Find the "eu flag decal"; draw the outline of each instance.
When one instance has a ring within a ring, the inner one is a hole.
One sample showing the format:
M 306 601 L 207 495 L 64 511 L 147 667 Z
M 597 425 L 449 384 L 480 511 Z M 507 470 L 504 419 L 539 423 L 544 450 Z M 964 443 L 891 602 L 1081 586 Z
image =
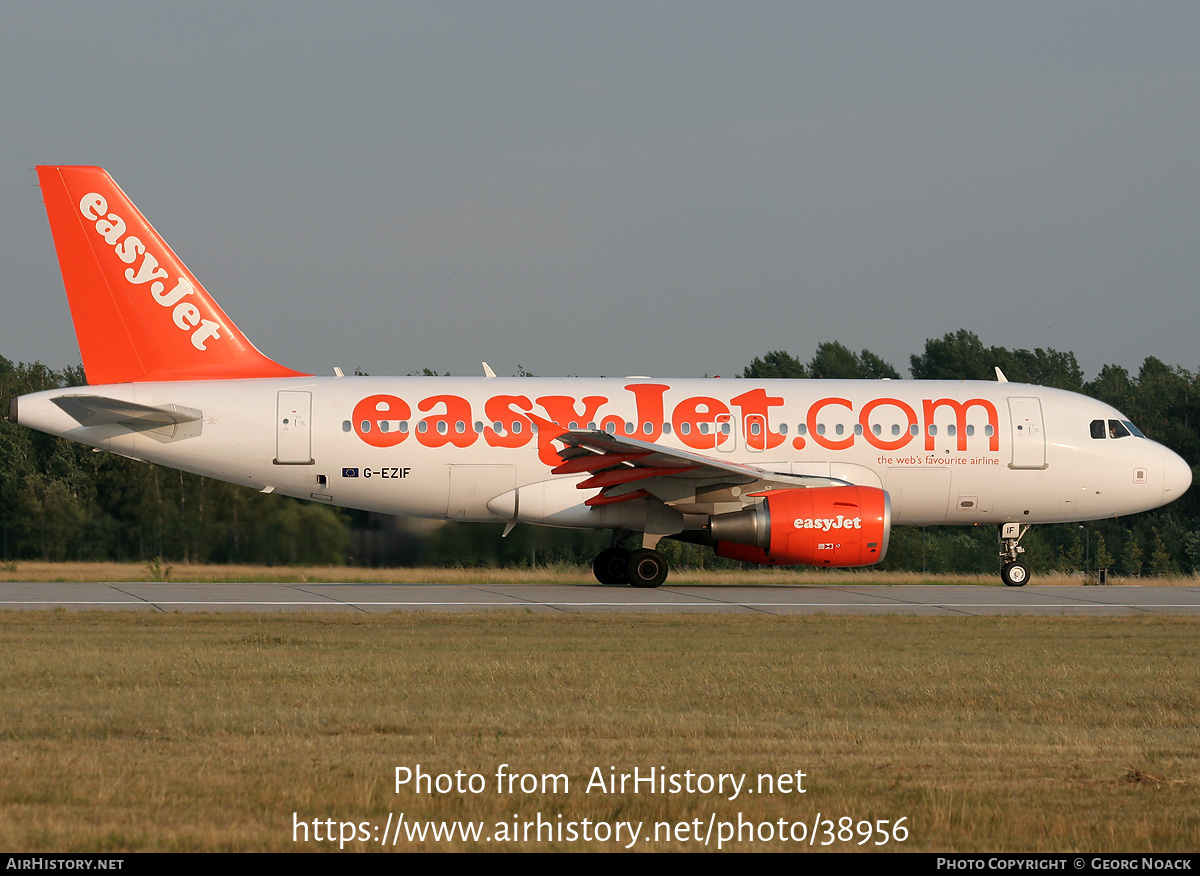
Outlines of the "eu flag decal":
M 342 478 L 355 478 L 359 477 L 359 470 L 356 466 L 355 468 L 342 468 Z

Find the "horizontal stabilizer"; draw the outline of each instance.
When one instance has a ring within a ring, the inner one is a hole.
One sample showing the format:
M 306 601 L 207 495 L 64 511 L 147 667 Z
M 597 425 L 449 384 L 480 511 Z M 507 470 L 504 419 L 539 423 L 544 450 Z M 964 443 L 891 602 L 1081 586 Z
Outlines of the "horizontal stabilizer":
M 203 417 L 202 411 L 177 405 L 151 406 L 93 395 L 67 395 L 52 399 L 57 406 L 83 426 L 119 425 L 134 431 L 146 431 L 171 427 L 199 420 Z

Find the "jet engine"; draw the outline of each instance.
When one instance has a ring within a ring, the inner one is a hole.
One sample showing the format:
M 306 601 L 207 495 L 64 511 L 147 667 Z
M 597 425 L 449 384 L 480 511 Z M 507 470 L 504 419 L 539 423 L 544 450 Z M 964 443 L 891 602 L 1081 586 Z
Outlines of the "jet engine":
M 891 524 L 890 498 L 885 491 L 872 487 L 847 485 L 770 491 L 753 495 L 763 497 L 762 502 L 740 511 L 710 516 L 710 531 L 717 555 L 741 561 L 772 565 L 802 565 L 832 567 L 863 566 L 880 562 L 886 554 Z

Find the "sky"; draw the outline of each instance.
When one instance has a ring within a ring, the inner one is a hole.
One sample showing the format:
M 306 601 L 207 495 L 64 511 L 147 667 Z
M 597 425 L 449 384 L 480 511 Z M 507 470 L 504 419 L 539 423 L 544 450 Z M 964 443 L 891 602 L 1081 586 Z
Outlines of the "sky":
M 754 357 L 779 348 L 807 361 L 822 340 L 873 351 L 907 374 L 908 358 L 932 338 L 967 327 L 989 345 L 1074 351 L 1089 379 L 1107 362 L 1136 370 L 1146 356 L 1200 370 L 1200 3 L 1188 2 L 654 2 L 149 2 L 6 2 L 0 50 L 0 357 L 61 367 L 80 361 L 34 170 L 37 164 L 103 165 L 244 332 L 267 355 L 301 371 L 480 374 L 484 359 L 500 374 L 701 376 L 738 374 Z

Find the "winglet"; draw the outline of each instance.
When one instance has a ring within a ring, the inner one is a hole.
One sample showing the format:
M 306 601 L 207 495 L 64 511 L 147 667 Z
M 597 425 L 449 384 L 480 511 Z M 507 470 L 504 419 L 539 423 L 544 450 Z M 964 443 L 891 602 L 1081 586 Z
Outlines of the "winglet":
M 267 358 L 245 337 L 105 171 L 97 167 L 39 166 L 37 170 L 88 381 L 92 385 L 139 381 L 255 378 L 305 376 Z
M 537 425 L 539 438 L 549 441 L 558 439 L 569 431 L 553 421 L 544 418 L 532 413 L 526 412 L 524 415 Z
M 997 382 L 1003 383 L 1008 382 L 1008 380 L 1002 371 L 999 366 L 995 366 L 995 371 Z
M 531 413 L 524 414 L 536 425 L 538 454 L 540 461 L 549 466 L 553 469 L 564 462 L 559 450 L 553 443 L 569 434 L 569 430 L 552 421 Z

